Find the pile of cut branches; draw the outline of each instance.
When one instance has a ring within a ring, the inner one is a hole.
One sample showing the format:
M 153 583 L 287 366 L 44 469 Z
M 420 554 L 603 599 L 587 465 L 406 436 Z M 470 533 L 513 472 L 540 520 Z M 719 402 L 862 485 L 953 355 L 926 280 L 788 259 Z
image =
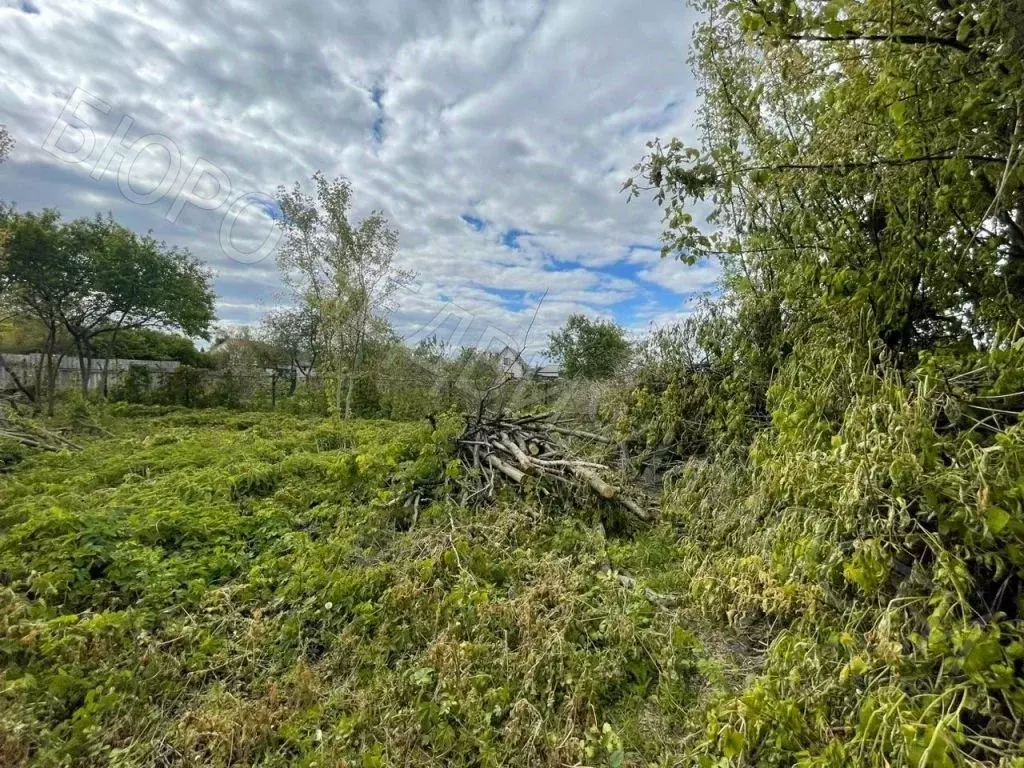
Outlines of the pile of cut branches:
M 79 446 L 56 432 L 44 428 L 30 420 L 19 416 L 10 409 L 0 405 L 0 440 L 10 440 L 32 449 L 54 452 L 65 450 L 80 450 Z
M 556 421 L 552 412 L 524 417 L 467 415 L 465 429 L 456 442 L 456 455 L 465 470 L 456 481 L 460 504 L 470 505 L 493 499 L 497 490 L 504 486 L 525 487 L 533 477 L 533 486 L 542 496 L 565 495 L 577 502 L 584 494 L 595 493 L 602 499 L 620 506 L 640 521 L 654 520 L 655 513 L 623 493 L 622 489 L 605 478 L 611 470 L 608 465 L 579 455 L 571 445 L 610 445 L 612 441 L 607 437 L 578 429 L 563 421 Z M 422 488 L 409 494 L 405 503 L 415 511 L 432 495 Z

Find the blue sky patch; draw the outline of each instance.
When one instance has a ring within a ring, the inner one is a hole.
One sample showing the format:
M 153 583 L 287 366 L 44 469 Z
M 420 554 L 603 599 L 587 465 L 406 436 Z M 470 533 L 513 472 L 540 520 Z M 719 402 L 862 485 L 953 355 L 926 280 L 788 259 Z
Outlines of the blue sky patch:
M 519 245 L 518 241 L 520 237 L 532 235 L 533 233 L 515 228 L 511 228 L 503 232 L 499 238 L 499 242 L 505 247 L 513 249 L 519 249 Z
M 374 85 L 370 91 L 370 97 L 372 101 L 378 109 L 383 110 L 383 106 L 382 101 L 386 90 L 381 85 Z
M 490 286 L 480 285 L 479 287 L 487 293 L 500 299 L 503 305 L 506 308 L 512 311 L 520 311 L 526 308 L 531 302 L 528 301 L 529 294 L 526 290 L 497 288 Z
M 369 92 L 370 98 L 377 109 L 379 113 L 375 118 L 371 126 L 371 134 L 376 144 L 382 143 L 384 138 L 384 125 L 385 119 L 384 115 L 383 98 L 386 92 L 382 86 L 378 85 L 374 85 Z
M 284 218 L 284 213 L 275 199 L 271 196 L 260 193 L 252 193 L 247 196 L 257 208 L 263 211 L 266 216 L 275 221 L 282 221 Z
M 462 214 L 461 219 L 472 229 L 478 232 L 483 230 L 487 223 L 481 218 L 468 214 Z

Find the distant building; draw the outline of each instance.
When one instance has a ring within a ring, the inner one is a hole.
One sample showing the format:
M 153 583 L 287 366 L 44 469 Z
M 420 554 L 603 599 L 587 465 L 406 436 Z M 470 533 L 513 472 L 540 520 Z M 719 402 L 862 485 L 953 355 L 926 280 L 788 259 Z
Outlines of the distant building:
M 539 380 L 556 380 L 561 378 L 561 367 L 555 364 L 540 365 L 533 371 L 533 378 Z
M 515 378 L 524 378 L 528 370 L 526 365 L 523 361 L 520 352 L 506 345 L 497 355 L 498 363 L 502 371 L 507 372 Z

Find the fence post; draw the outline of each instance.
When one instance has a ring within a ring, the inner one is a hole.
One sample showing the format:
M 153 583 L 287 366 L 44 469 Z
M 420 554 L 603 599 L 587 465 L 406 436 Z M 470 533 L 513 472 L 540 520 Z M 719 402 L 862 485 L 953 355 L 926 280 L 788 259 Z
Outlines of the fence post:
M 276 393 L 277 371 L 275 368 L 272 373 L 271 383 L 272 405 L 272 410 L 276 410 Z

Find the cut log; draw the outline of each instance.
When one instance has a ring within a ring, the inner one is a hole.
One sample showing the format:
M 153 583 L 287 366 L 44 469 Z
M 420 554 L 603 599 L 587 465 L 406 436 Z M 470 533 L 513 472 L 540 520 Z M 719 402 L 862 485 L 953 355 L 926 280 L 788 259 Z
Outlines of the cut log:
M 586 481 L 601 497 L 609 500 L 615 498 L 619 490 L 603 480 L 591 469 L 573 464 L 570 469 L 576 476 Z
M 513 442 L 505 432 L 500 433 L 500 442 L 515 458 L 524 471 L 528 474 L 534 474 L 536 469 L 532 463 L 530 458 L 517 444 Z
M 525 475 L 524 473 L 505 463 L 494 454 L 487 455 L 487 462 L 496 469 L 516 483 L 521 483 Z

